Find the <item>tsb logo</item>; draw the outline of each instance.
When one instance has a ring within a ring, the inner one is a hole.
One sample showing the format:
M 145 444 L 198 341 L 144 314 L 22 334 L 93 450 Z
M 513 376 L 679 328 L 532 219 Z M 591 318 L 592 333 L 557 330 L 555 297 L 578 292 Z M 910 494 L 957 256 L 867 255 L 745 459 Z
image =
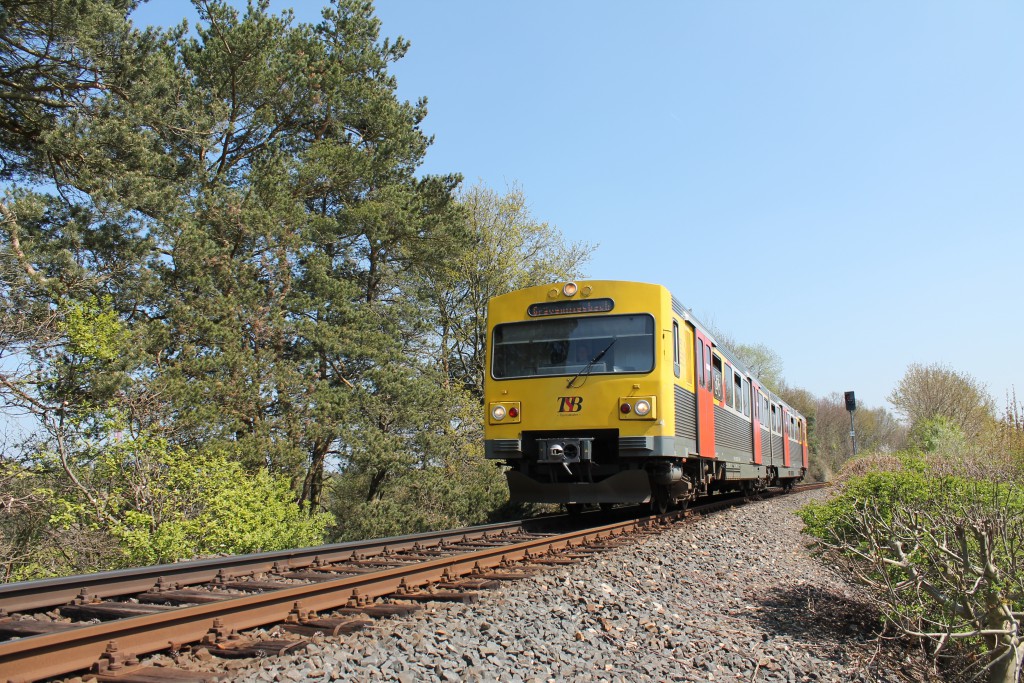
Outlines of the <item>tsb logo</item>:
M 559 397 L 559 412 L 563 413 L 568 412 L 572 413 L 579 412 L 582 408 L 583 397 L 579 396 L 565 396 L 563 397 Z

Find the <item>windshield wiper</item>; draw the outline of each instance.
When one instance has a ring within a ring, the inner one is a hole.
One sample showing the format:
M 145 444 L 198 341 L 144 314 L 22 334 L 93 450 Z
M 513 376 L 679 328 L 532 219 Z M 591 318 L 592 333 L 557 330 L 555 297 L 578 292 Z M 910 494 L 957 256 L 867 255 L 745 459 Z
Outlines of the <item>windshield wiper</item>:
M 613 338 L 611 342 L 582 368 L 567 384 L 567 388 L 572 388 L 576 380 L 584 375 L 588 375 L 593 366 L 597 363 L 616 342 L 618 338 Z

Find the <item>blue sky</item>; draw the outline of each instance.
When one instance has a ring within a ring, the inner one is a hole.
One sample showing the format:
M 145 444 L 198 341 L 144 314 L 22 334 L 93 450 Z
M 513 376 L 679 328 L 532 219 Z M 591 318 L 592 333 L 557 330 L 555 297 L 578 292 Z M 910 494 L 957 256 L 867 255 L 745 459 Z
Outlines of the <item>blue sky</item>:
M 586 274 L 591 277 L 664 283 L 701 318 L 742 342 L 766 344 L 782 356 L 786 381 L 821 396 L 854 388 L 863 406 L 888 406 L 885 400 L 910 363 L 944 363 L 985 383 L 1000 406 L 1012 386 L 1024 393 L 1021 263 L 1024 243 L 1024 4 L 1009 2 L 644 2 L 631 5 L 598 1 L 379 0 L 376 5 L 384 36 L 402 36 L 412 43 L 407 57 L 393 68 L 404 100 L 427 96 L 430 112 L 423 129 L 436 137 L 422 172 L 455 172 L 500 191 L 516 183 L 525 191 L 534 217 L 558 227 L 568 240 L 598 244 Z M 185 0 L 154 0 L 137 11 L 136 23 L 174 23 L 195 13 Z M 316 21 L 321 2 L 296 5 L 297 21 Z

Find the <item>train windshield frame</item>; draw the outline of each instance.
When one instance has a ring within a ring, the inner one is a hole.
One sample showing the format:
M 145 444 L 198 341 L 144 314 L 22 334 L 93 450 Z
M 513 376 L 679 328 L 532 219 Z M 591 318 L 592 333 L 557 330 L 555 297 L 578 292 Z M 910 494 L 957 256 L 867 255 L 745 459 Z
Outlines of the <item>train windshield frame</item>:
M 612 315 L 548 318 L 499 324 L 492 331 L 492 352 L 491 377 L 498 380 L 505 379 L 577 375 L 591 365 L 587 374 L 648 374 L 655 368 L 655 320 L 651 314 L 619 314 Z

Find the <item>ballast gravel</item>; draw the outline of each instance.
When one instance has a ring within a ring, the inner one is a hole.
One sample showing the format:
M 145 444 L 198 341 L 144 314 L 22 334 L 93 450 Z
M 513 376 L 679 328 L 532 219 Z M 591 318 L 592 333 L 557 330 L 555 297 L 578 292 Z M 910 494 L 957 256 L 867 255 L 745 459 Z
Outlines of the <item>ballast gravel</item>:
M 229 680 L 256 683 L 350 680 L 416 682 L 495 681 L 517 683 L 560 681 L 775 681 L 791 683 L 810 681 L 918 682 L 928 677 L 927 666 L 915 650 L 897 641 L 878 639 L 878 619 L 856 587 L 848 584 L 812 555 L 795 511 L 809 501 L 828 497 L 825 489 L 776 497 L 697 519 L 667 532 L 640 537 L 614 550 L 482 593 L 480 601 L 472 605 L 434 603 L 407 617 L 380 620 L 368 629 L 338 638 L 314 637 L 305 654 L 229 664 Z

